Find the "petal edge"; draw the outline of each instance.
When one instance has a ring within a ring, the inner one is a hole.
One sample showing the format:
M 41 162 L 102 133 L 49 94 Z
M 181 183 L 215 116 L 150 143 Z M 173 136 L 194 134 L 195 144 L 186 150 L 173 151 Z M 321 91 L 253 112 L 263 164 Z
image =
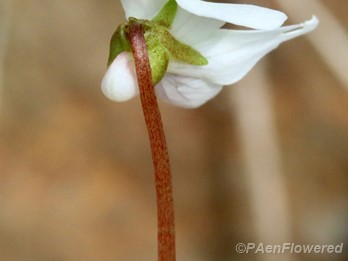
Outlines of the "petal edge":
M 207 17 L 220 20 L 237 25 L 251 28 L 256 29 L 274 29 L 279 27 L 287 20 L 287 16 L 283 13 L 279 11 L 257 6 L 253 5 L 245 4 L 238 4 L 216 3 L 209 2 L 198 0 L 177 0 L 178 5 L 182 8 L 191 13 L 200 16 Z

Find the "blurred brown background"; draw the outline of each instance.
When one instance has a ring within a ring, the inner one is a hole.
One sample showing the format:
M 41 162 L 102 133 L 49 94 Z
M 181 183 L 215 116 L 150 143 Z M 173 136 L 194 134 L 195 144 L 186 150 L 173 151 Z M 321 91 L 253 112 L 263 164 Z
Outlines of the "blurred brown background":
M 295 0 L 269 1 L 248 1 L 248 2 L 279 9 L 289 14 L 288 24 L 301 22 L 316 14 L 321 22 L 320 27 L 308 37 L 302 37 L 286 43 L 269 55 L 244 79 L 233 87 L 226 87 L 219 96 L 199 109 L 187 110 L 160 103 L 169 147 L 174 183 L 176 214 L 178 260 L 200 261 L 219 260 L 347 260 L 348 236 L 348 82 L 345 71 L 348 67 L 348 16 L 348 0 Z M 126 103 L 114 103 L 106 99 L 100 91 L 100 83 L 106 68 L 109 40 L 117 25 L 125 20 L 119 1 L 17 0 L 0 0 L 0 260 L 8 261 L 85 260 L 156 260 L 156 212 L 153 174 L 148 141 L 139 98 Z M 239 242 L 250 242 L 312 244 L 346 244 L 343 255 L 271 255 L 237 254 L 234 247 Z

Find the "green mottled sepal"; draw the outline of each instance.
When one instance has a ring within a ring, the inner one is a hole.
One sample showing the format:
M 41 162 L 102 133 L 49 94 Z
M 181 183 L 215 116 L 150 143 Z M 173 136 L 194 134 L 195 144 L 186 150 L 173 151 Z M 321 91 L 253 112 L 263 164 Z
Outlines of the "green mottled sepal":
M 109 66 L 119 54 L 126 51 L 131 53 L 132 52 L 129 40 L 128 29 L 134 22 L 142 25 L 144 29 L 144 35 L 147 47 L 147 50 L 150 62 L 153 83 L 156 84 L 160 82 L 166 72 L 170 60 L 198 66 L 208 65 L 208 61 L 202 54 L 193 48 L 179 41 L 172 36 L 170 32 L 170 28 L 175 18 L 178 7 L 175 0 L 169 0 L 151 21 L 130 17 L 127 23 L 119 26 L 113 35 L 110 44 L 110 52 L 108 62 Z
M 115 58 L 121 53 L 125 51 L 131 52 L 130 42 L 129 42 L 126 30 L 127 30 L 127 25 L 125 24 L 121 24 L 117 29 L 113 35 L 110 42 L 110 49 L 108 62 L 108 66 L 112 63 Z
M 169 60 L 168 54 L 166 49 L 161 45 L 156 35 L 150 34 L 145 34 L 148 55 L 149 57 L 153 83 L 156 84 L 161 80 L 166 72 L 168 66 Z
M 175 0 L 169 0 L 160 11 L 152 20 L 153 23 L 163 26 L 167 28 L 170 28 L 172 24 L 173 23 L 177 12 L 178 6 Z
M 162 27 L 158 26 L 154 26 L 151 30 L 157 37 L 159 42 L 167 51 L 171 60 L 175 60 L 181 62 L 193 65 L 202 66 L 208 64 L 208 60 L 199 52 L 193 48 L 177 40 L 171 35 L 169 31 Z

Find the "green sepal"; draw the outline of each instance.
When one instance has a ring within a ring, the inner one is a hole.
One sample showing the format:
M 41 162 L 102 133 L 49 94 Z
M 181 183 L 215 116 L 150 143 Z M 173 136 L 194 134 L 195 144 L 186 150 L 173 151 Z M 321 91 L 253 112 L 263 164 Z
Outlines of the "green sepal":
M 145 33 L 144 35 L 147 47 L 152 73 L 152 79 L 154 84 L 157 84 L 163 77 L 166 71 L 170 60 L 198 66 L 208 65 L 208 61 L 202 54 L 193 48 L 175 39 L 170 33 L 166 27 L 156 24 L 152 21 L 143 20 L 139 20 L 134 18 L 130 18 L 129 21 L 130 23 L 135 22 L 142 24 L 144 27 Z
M 167 29 L 162 26 L 155 25 L 151 23 L 146 22 L 144 23 L 145 29 L 145 35 L 144 33 L 152 74 L 152 79 L 154 84 L 157 84 L 163 77 L 166 72 L 170 60 L 198 66 L 208 65 L 208 61 L 203 55 L 191 47 L 178 41 L 169 33 Z
M 207 65 L 208 61 L 202 54 L 193 48 L 175 39 L 166 28 L 159 26 L 155 25 L 148 30 L 149 34 L 154 35 L 157 37 L 159 44 L 163 46 L 167 51 L 169 59 L 174 60 L 188 64 L 200 66 Z
M 156 84 L 162 79 L 167 70 L 168 65 L 169 63 L 169 59 L 167 51 L 164 47 L 160 44 L 156 35 L 149 34 L 145 34 L 148 56 L 149 57 L 153 83 Z
M 169 30 L 175 18 L 178 7 L 175 0 L 169 0 L 151 21 L 130 17 L 127 23 L 119 26 L 113 35 L 110 44 L 110 52 L 108 62 L 108 66 L 112 63 L 115 58 L 121 53 L 125 51 L 132 53 L 130 42 L 128 38 L 128 30 L 132 23 L 140 23 L 144 28 L 144 35 L 147 47 L 147 50 L 150 62 L 153 83 L 156 84 L 161 80 L 166 72 L 170 60 L 198 66 L 208 65 L 208 61 L 202 54 L 193 48 L 177 40 L 170 34 Z
M 163 7 L 159 12 L 152 20 L 152 22 L 165 27 L 168 28 L 170 28 L 172 24 L 173 23 L 177 12 L 178 6 L 175 0 L 169 0 Z
M 128 39 L 126 31 L 127 29 L 127 25 L 125 24 L 121 24 L 117 29 L 113 35 L 110 42 L 110 49 L 108 61 L 108 66 L 112 63 L 115 58 L 121 53 L 125 51 L 131 52 L 131 48 L 130 43 Z

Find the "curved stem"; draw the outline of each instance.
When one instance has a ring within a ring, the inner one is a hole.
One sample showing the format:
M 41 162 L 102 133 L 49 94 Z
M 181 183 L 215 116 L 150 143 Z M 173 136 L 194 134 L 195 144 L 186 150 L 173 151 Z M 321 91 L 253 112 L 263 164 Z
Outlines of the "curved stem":
M 147 51 L 143 28 L 139 23 L 132 23 L 130 27 L 129 35 L 134 58 L 138 83 L 140 91 L 140 95 L 146 124 L 148 131 L 151 147 L 156 183 L 157 206 L 158 224 L 158 261 L 175 261 L 175 240 L 174 217 L 174 209 L 172 187 L 168 152 L 160 113 L 155 93 L 154 86 L 152 82 L 150 63 Z

